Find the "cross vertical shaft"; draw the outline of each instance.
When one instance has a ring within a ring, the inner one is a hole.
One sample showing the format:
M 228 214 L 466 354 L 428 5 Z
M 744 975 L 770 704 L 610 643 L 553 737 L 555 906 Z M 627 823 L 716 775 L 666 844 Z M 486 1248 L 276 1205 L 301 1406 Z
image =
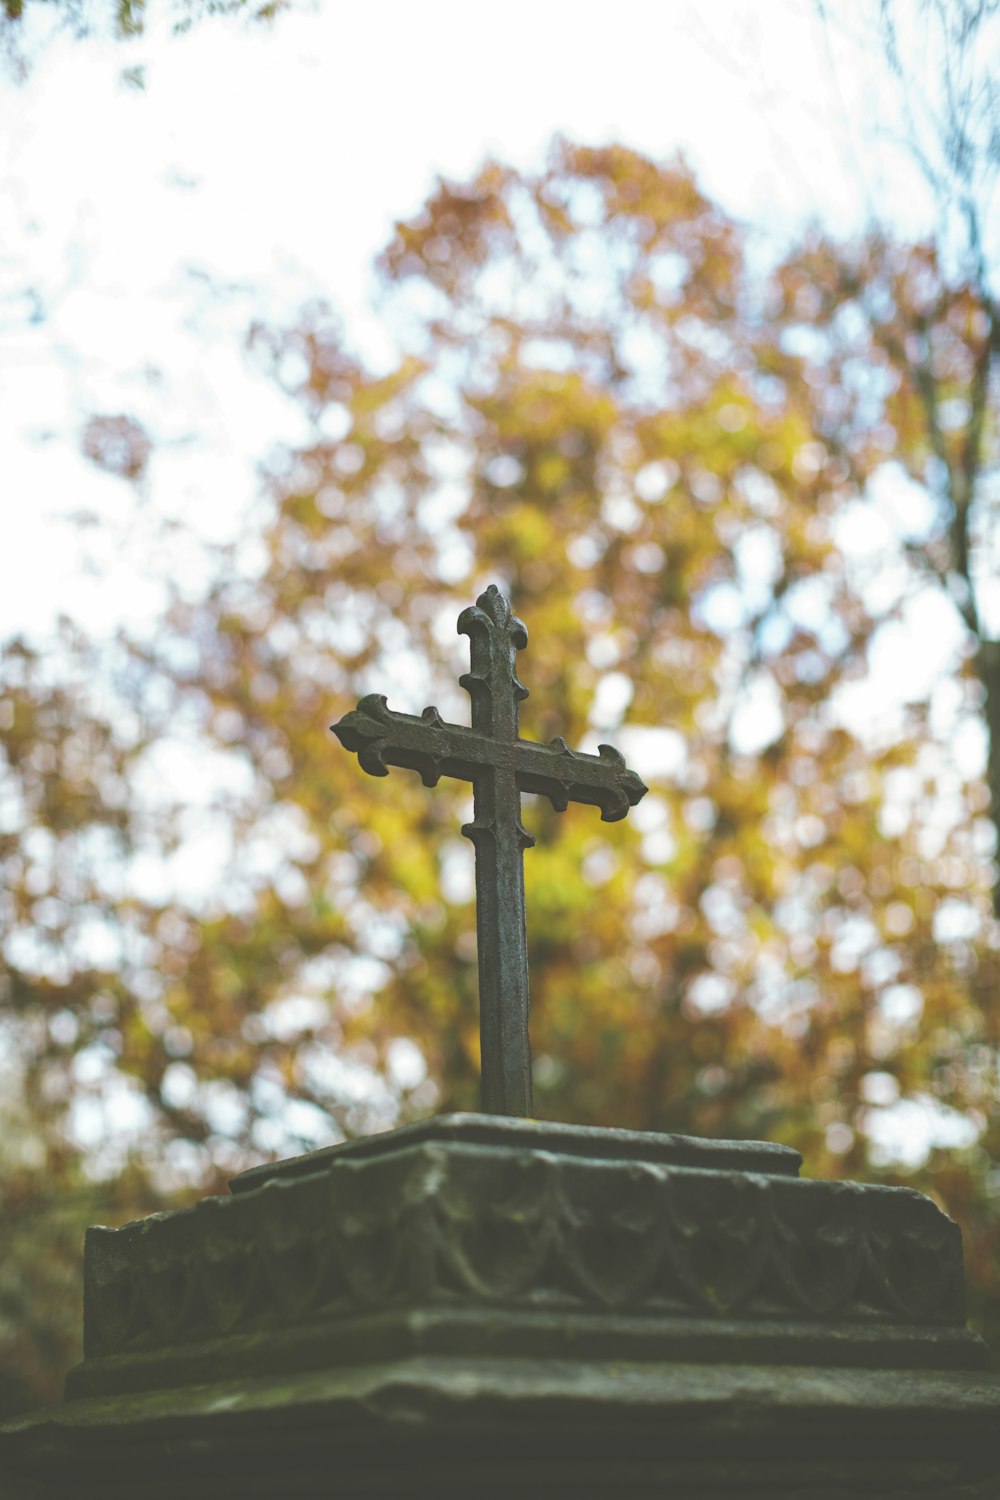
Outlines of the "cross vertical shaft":
M 474 821 L 461 830 L 474 842 L 476 857 L 477 933 L 482 1074 L 482 1105 L 484 1112 L 525 1117 L 532 1114 L 530 1049 L 528 1029 L 529 993 L 523 864 L 523 850 L 533 842 L 520 825 L 519 794 L 512 776 L 501 771 L 477 783 L 474 795 Z
M 527 632 L 497 589 L 493 586 L 459 617 L 459 631 L 470 636 L 471 668 L 459 681 L 470 692 L 472 728 L 501 748 L 495 767 L 474 782 L 474 820 L 461 831 L 474 842 L 476 856 L 477 932 L 483 1108 L 486 1112 L 525 1117 L 532 1113 L 531 1065 L 528 1027 L 529 991 L 523 862 L 523 851 L 535 843 L 521 823 L 520 798 L 514 752 L 518 739 L 518 702 L 528 694 L 516 675 L 516 651 L 527 645 Z

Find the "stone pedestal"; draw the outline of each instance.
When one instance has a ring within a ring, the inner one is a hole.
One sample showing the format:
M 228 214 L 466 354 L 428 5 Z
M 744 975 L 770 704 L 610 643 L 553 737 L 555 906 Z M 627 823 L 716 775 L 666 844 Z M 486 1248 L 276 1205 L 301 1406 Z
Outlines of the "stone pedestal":
M 91 1229 L 86 1248 L 85 1359 L 68 1377 L 66 1405 L 11 1423 L 1 1445 L 12 1496 L 179 1497 L 545 1496 L 662 1497 L 1000 1497 L 1000 1390 L 985 1345 L 966 1329 L 960 1230 L 926 1198 L 910 1190 L 800 1180 L 798 1154 L 782 1147 L 599 1130 L 467 1114 L 439 1119 L 243 1174 L 229 1196 L 113 1230 Z

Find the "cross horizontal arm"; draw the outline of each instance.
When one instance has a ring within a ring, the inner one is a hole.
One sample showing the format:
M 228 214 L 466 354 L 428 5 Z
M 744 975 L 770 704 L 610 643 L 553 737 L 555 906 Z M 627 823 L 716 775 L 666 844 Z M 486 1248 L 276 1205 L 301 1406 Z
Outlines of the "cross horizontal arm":
M 387 776 L 390 764 L 418 771 L 425 785 L 434 786 L 443 775 L 474 782 L 485 770 L 512 763 L 520 791 L 544 794 L 559 812 L 573 802 L 597 806 L 604 821 L 620 821 L 648 790 L 637 774 L 627 768 L 622 754 L 609 745 L 600 745 L 598 755 L 573 751 L 560 736 L 547 744 L 518 739 L 511 745 L 495 741 L 471 729 L 445 722 L 436 708 L 428 707 L 420 716 L 389 710 L 385 697 L 371 693 L 332 728 L 347 750 L 357 753 L 361 767 L 372 775 Z
M 357 754 L 362 768 L 370 774 L 380 776 L 388 775 L 388 766 L 393 765 L 416 770 L 426 786 L 435 786 L 442 775 L 473 781 L 487 768 L 496 766 L 505 755 L 505 747 L 468 728 L 447 723 L 436 708 L 428 707 L 420 716 L 389 710 L 385 696 L 370 694 L 360 700 L 356 709 L 343 717 L 332 729 L 346 749 Z
M 621 821 L 649 790 L 639 776 L 628 768 L 621 753 L 609 745 L 600 744 L 598 755 L 573 751 L 561 736 L 546 744 L 518 739 L 515 748 L 515 764 L 518 784 L 521 790 L 545 795 L 557 811 L 564 811 L 570 801 L 600 807 L 603 821 Z

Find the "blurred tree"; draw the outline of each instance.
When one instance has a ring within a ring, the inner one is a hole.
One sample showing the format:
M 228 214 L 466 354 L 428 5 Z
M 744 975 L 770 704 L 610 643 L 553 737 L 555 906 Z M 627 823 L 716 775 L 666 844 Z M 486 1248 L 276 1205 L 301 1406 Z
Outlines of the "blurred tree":
M 77 38 L 98 37 L 123 42 L 143 36 L 151 19 L 163 16 L 174 34 L 186 32 L 196 23 L 210 16 L 235 16 L 253 23 L 272 21 L 287 5 L 289 0 L 171 0 L 158 8 L 144 0 L 0 0 L 0 59 L 10 75 L 23 81 L 29 74 L 38 50 L 39 32 L 29 29 L 27 22 L 45 18 L 53 22 L 57 31 L 68 30 Z M 124 86 L 140 89 L 145 88 L 145 64 L 126 66 L 119 75 Z
M 310 415 L 313 439 L 271 465 L 263 502 L 205 592 L 176 579 L 173 604 L 153 635 L 100 654 L 67 628 L 49 653 L 15 643 L 4 660 L 4 1036 L 39 1108 L 35 1131 L 54 1161 L 84 1149 L 92 1177 L 132 1172 L 134 1212 L 178 1184 L 212 1186 L 249 1160 L 438 1109 L 476 1107 L 478 1052 L 471 848 L 460 839 L 464 789 L 365 777 L 326 729 L 363 691 L 384 691 L 396 709 L 464 712 L 457 613 L 487 581 L 503 584 L 529 627 L 523 733 L 620 742 L 652 790 L 625 824 L 602 825 L 590 809 L 525 808 L 537 844 L 526 861 L 537 1107 L 541 1117 L 784 1140 L 804 1150 L 810 1172 L 890 1175 L 921 1152 L 905 1133 L 958 1144 L 917 1181 L 970 1211 L 971 1249 L 984 1316 L 1000 1302 L 990 1181 L 998 1060 L 997 951 L 983 779 L 951 766 L 947 742 L 979 713 L 967 672 L 941 712 L 877 675 L 880 644 L 907 624 L 935 522 L 886 524 L 880 481 L 892 463 L 918 474 L 929 439 L 921 411 L 878 350 L 909 336 L 931 285 L 959 403 L 983 338 L 973 288 L 946 286 L 925 247 L 811 244 L 765 275 L 740 229 L 703 195 L 683 163 L 659 165 L 629 150 L 556 144 L 546 168 L 529 176 L 491 162 L 467 185 L 441 183 L 419 215 L 398 225 L 381 263 L 400 358 L 387 371 L 366 370 L 319 307 L 286 333 L 257 329 L 252 343 Z M 836 290 L 844 266 L 859 285 L 849 307 Z M 881 524 L 874 549 L 857 537 Z
M 901 257 L 873 211 L 873 228 L 865 245 L 845 256 L 840 248 L 814 243 L 810 252 L 826 261 L 826 270 L 808 269 L 804 323 L 824 330 L 818 359 L 869 363 L 887 393 L 894 427 L 909 432 L 895 457 L 934 501 L 933 523 L 910 541 L 910 558 L 951 600 L 967 631 L 968 667 L 980 686 L 987 737 L 987 773 L 994 824 L 1000 834 L 1000 454 L 997 424 L 1000 358 L 996 256 L 988 247 L 995 211 L 1000 152 L 1000 0 L 921 0 L 914 5 L 878 0 L 861 7 L 816 0 L 820 15 L 863 47 L 879 46 L 885 59 L 892 135 L 917 167 L 931 196 L 936 229 L 918 255 Z M 1000 916 L 1000 882 L 993 895 Z
M 110 0 L 105 5 L 98 0 L 29 0 L 32 9 L 43 4 L 51 10 L 60 9 L 66 24 L 79 36 L 102 34 L 123 38 L 141 35 L 146 27 L 150 9 L 145 0 Z M 270 19 L 284 6 L 284 0 L 210 0 L 184 0 L 173 7 L 173 29 L 184 31 L 201 16 L 246 13 L 256 19 Z M 0 24 L 15 28 L 24 20 L 25 0 L 3 0 L 3 16 Z

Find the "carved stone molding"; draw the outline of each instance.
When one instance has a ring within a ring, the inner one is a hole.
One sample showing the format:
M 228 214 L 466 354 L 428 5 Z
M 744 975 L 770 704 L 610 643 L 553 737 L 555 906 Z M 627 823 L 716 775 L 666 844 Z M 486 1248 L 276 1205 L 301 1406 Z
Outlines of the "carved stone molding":
M 928 1342 L 924 1363 L 979 1364 L 982 1345 L 966 1333 L 960 1231 L 929 1199 L 908 1189 L 808 1181 L 785 1175 L 705 1169 L 647 1160 L 599 1159 L 518 1145 L 486 1145 L 458 1138 L 419 1140 L 378 1157 L 340 1155 L 306 1175 L 287 1176 L 116 1230 L 93 1228 L 87 1239 L 84 1380 L 88 1363 L 258 1336 L 267 1331 L 321 1341 L 331 1361 L 350 1357 L 348 1331 L 366 1320 L 421 1314 L 421 1327 L 480 1319 L 495 1333 L 500 1314 L 516 1329 L 630 1327 L 639 1338 L 683 1329 L 686 1340 L 737 1330 L 780 1352 L 764 1356 L 794 1363 L 796 1339 L 827 1337 L 840 1364 L 853 1340 L 862 1351 L 894 1328 L 897 1343 Z

